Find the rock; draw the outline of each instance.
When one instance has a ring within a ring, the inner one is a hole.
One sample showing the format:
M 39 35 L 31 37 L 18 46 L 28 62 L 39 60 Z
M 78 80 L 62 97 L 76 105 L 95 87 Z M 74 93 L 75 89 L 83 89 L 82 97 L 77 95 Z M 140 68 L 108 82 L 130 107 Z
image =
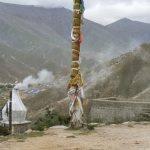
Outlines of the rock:
M 99 123 L 89 123 L 88 126 L 92 126 L 97 127 L 99 126 Z
M 122 125 L 129 125 L 131 123 L 129 122 L 126 122 L 122 123 Z
M 115 126 L 118 124 L 111 124 L 110 126 L 114 127 Z
M 29 129 L 24 133 L 28 133 L 26 134 L 33 132 L 33 130 Z
M 75 136 L 73 135 L 69 135 L 71 136 L 66 136 L 66 138 L 75 138 Z
M 140 144 L 140 142 L 138 141 L 136 141 L 135 144 Z
M 140 122 L 141 125 L 149 125 L 150 123 L 150 122 L 146 121 Z
M 99 126 L 100 127 L 106 126 L 106 124 L 104 123 L 100 123 Z
M 52 126 L 54 127 L 50 127 L 50 129 L 67 129 L 69 127 L 63 126 Z

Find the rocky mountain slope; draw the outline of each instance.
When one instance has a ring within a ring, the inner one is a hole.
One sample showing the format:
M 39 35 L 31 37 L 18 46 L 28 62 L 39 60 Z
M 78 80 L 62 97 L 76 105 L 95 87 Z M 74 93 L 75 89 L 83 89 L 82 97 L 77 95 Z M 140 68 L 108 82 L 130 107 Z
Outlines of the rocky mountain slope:
M 87 99 L 91 99 L 107 97 L 118 97 L 127 99 L 128 98 L 131 100 L 135 100 L 139 99 L 144 101 L 150 101 L 149 99 L 150 91 L 150 75 L 149 77 L 150 71 L 150 44 L 144 44 L 132 51 L 122 55 L 102 64 L 99 64 L 91 70 L 86 71 L 84 75 L 85 83 L 85 87 L 84 87 Z M 28 117 L 31 119 L 35 119 L 38 115 L 38 117 L 45 113 L 46 108 L 48 107 L 53 108 L 56 104 L 59 101 L 67 97 L 67 94 L 65 89 L 65 85 L 61 85 L 60 87 L 52 87 L 44 91 L 39 92 L 37 95 L 33 95 L 29 96 L 23 100 L 28 109 Z
M 86 98 L 90 99 L 94 99 L 110 97 L 120 97 L 120 99 L 138 100 L 139 98 L 139 101 L 143 100 L 143 102 L 146 101 L 150 101 L 149 97 L 150 93 L 150 75 L 149 77 L 150 71 L 150 44 L 144 44 L 132 51 L 113 59 L 112 60 L 96 66 L 93 70 L 87 71 L 84 75 L 84 86 L 85 84 L 84 88 L 86 96 Z M 52 88 L 38 94 L 38 95 L 24 99 L 24 102 L 29 109 L 29 112 L 28 117 L 30 118 L 34 118 L 44 113 L 47 106 L 48 107 L 53 108 L 57 103 L 57 102 L 61 100 L 65 101 L 64 97 L 68 97 L 65 89 L 65 85 L 58 88 Z
M 0 3 L 0 53 L 1 60 L 0 67 L 2 68 L 0 72 L 0 82 L 13 81 L 18 79 L 22 80 L 26 76 L 30 74 L 34 74 L 40 70 L 45 68 L 54 72 L 54 74 L 61 74 L 66 75 L 69 71 L 70 58 L 71 54 L 70 47 L 70 35 L 72 16 L 72 12 L 64 8 L 45 8 L 39 7 L 18 5 L 12 4 Z M 103 26 L 85 19 L 84 24 L 83 32 L 84 36 L 84 41 L 82 47 L 82 68 L 89 68 L 93 67 L 97 63 L 105 61 L 115 56 L 122 54 L 130 48 L 136 46 L 131 41 L 135 40 L 136 35 L 142 35 L 138 39 L 138 43 L 150 41 L 148 34 L 150 30 L 150 25 L 144 23 L 123 20 L 119 21 L 120 23 L 117 22 L 108 26 Z M 134 36 L 131 36 L 130 31 L 134 28 L 132 27 L 137 27 L 134 31 Z M 129 29 L 129 34 L 125 34 L 128 33 L 123 30 L 128 31 Z M 131 39 L 127 40 L 124 39 Z
M 98 65 L 88 76 L 89 76 L 95 80 L 95 82 L 90 83 L 89 81 L 88 84 L 89 86 L 87 92 L 88 97 L 92 98 L 109 97 L 114 96 L 127 98 L 131 98 L 131 97 L 143 99 L 147 98 L 149 99 L 148 95 L 150 94 L 150 89 L 149 91 L 150 85 L 150 75 L 149 77 L 150 71 L 150 44 L 144 44 L 137 48 L 133 51 L 120 56 L 120 57 L 115 58 L 108 62 L 102 65 Z
M 141 44 L 142 43 L 146 42 L 150 42 L 149 40 L 150 38 L 150 30 L 149 28 L 150 24 L 142 23 L 144 22 L 134 21 L 127 18 L 122 18 L 124 19 L 119 20 L 114 23 L 107 25 L 107 26 L 110 30 L 112 32 L 118 37 L 129 44 L 130 46 L 134 48 L 136 46 Z

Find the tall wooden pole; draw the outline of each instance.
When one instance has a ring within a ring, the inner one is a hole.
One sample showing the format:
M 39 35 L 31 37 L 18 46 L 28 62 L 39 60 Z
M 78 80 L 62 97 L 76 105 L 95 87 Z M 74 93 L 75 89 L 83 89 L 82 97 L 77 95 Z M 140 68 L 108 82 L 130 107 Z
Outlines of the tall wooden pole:
M 71 67 L 70 80 L 69 80 L 67 85 L 68 95 L 70 99 L 70 106 L 69 110 L 71 118 L 71 126 L 76 128 L 81 127 L 83 123 L 82 119 L 83 113 L 83 106 L 82 106 L 84 98 L 83 87 L 83 83 L 80 71 L 80 45 L 82 41 L 81 24 L 82 26 L 82 16 L 84 11 L 84 7 L 83 0 L 74 0 L 73 11 L 73 19 L 71 35 L 72 41 L 72 60 Z
M 9 129 L 11 135 L 12 133 L 12 90 L 10 91 L 10 95 L 9 108 Z

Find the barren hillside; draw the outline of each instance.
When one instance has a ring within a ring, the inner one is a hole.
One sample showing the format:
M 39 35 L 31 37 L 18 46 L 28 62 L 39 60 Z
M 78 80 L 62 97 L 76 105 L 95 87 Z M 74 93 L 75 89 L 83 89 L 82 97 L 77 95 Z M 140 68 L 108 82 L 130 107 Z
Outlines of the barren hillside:
M 92 82 L 89 85 L 87 92 L 88 97 L 92 98 L 109 97 L 113 96 L 129 98 L 133 97 L 140 93 L 141 93 L 140 97 L 141 99 L 148 98 L 146 95 L 148 95 L 149 91 L 150 90 L 146 90 L 150 87 L 150 75 L 149 77 L 150 71 L 150 44 L 144 44 L 137 48 L 135 50 L 120 56 L 102 65 L 99 65 L 94 69 L 90 72 L 88 76 L 92 79 L 93 78 Z

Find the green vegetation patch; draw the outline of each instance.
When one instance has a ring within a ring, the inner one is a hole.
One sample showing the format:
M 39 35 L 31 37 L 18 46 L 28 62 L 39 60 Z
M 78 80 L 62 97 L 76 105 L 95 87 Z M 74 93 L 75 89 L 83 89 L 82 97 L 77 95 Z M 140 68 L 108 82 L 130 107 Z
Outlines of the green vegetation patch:
M 0 136 L 0 142 L 2 142 L 6 141 L 10 139 L 16 139 L 18 143 L 19 142 L 24 142 L 27 138 L 40 137 L 44 135 L 44 132 L 40 131 L 32 131 L 34 132 L 20 134 L 5 136 Z
M 27 138 L 40 137 L 44 135 L 44 132 L 40 131 L 35 131 L 33 132 L 21 134 L 19 134 L 12 136 L 13 138 L 17 139 L 18 142 L 24 142 Z
M 70 117 L 66 116 L 60 116 L 57 112 L 53 111 L 50 111 L 48 108 L 45 115 L 45 116 L 38 119 L 33 123 L 31 128 L 33 129 L 31 130 L 35 130 L 42 131 L 46 128 L 47 128 L 57 125 L 68 125 L 70 120 Z
M 0 136 L 5 136 L 9 135 L 9 131 L 8 128 L 1 126 L 0 127 Z

